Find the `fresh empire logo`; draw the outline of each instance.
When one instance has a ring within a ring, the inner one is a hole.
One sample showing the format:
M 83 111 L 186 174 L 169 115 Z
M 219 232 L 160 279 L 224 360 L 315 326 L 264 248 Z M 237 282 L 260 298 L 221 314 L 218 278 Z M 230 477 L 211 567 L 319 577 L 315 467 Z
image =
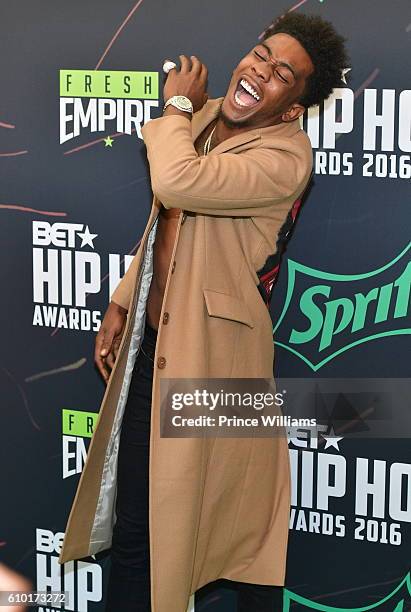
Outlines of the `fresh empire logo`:
M 86 461 L 88 445 L 95 430 L 99 413 L 88 412 L 68 409 L 63 409 L 62 416 L 62 469 L 63 479 L 80 474 Z
M 317 371 L 331 360 L 362 343 L 390 336 L 411 334 L 410 317 L 409 319 L 411 279 L 410 242 L 393 260 L 375 270 L 360 274 L 336 274 L 309 267 L 288 258 L 288 283 L 285 301 L 282 311 L 274 327 L 275 344 L 291 352 L 306 363 L 313 371 Z M 292 316 L 288 315 L 292 309 Z
M 151 119 L 151 110 L 159 107 L 158 90 L 158 72 L 138 71 L 65 70 L 64 70 L 60 70 L 60 145 L 79 136 L 84 130 L 90 133 L 104 132 L 109 128 L 118 133 L 131 134 L 134 130 L 138 137 L 142 140 L 141 127 Z
M 100 293 L 102 286 L 102 256 L 95 251 L 94 241 L 98 238 L 98 234 L 92 233 L 88 225 L 80 223 L 69 223 L 59 222 L 51 224 L 45 221 L 32 221 L 33 243 L 33 299 L 34 305 L 33 326 L 56 327 L 74 330 L 99 331 L 101 323 L 101 311 L 87 308 L 87 298 Z M 108 302 L 120 279 L 120 254 L 108 254 Z M 134 257 L 127 254 L 124 258 L 125 272 Z

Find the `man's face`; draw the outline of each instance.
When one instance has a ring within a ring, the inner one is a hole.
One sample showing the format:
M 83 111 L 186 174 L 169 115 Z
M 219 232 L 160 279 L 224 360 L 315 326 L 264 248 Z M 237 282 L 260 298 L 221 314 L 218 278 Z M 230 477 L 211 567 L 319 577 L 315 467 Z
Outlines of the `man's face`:
M 296 119 L 305 111 L 304 107 L 296 101 L 304 90 L 306 78 L 313 72 L 314 67 L 309 55 L 298 41 L 290 35 L 283 33 L 278 33 L 255 45 L 250 51 L 239 63 L 233 72 L 231 80 L 220 111 L 220 116 L 225 124 L 229 127 L 262 127 Z

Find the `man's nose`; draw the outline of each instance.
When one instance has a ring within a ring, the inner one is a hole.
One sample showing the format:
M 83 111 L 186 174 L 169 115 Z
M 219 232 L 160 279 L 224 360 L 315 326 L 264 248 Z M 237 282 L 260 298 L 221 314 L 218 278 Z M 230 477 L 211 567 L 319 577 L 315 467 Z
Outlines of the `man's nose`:
M 265 83 L 269 78 L 269 76 L 270 66 L 267 66 L 268 62 L 262 61 L 257 61 L 252 64 L 251 68 L 255 75 L 258 79 L 262 79 Z

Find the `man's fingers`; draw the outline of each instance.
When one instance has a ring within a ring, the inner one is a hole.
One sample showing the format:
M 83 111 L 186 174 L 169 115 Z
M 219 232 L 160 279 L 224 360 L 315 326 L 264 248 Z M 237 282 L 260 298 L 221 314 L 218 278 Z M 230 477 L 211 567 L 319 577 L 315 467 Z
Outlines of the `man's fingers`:
M 201 62 L 201 60 L 196 56 L 190 56 L 192 60 L 193 64 L 193 66 L 192 70 L 198 75 L 199 80 L 205 83 L 207 79 L 208 74 L 208 70 L 205 64 Z
M 105 362 L 107 358 L 98 357 L 95 359 L 95 363 L 101 376 L 107 381 L 109 377 L 110 373 L 107 367 Z
M 180 54 L 182 55 L 179 55 L 181 65 L 180 72 L 186 72 L 190 71 L 191 67 L 191 65 L 187 56 Z
M 106 332 L 99 347 L 101 356 L 107 356 L 110 351 L 112 350 L 112 346 L 114 337 L 114 334 Z
M 106 381 L 111 373 L 107 367 L 106 361 L 107 357 L 112 349 L 113 335 L 106 332 L 102 334 L 98 334 L 96 338 L 95 351 L 95 362 L 100 373 Z
M 205 64 L 201 64 L 200 80 L 201 79 L 203 79 L 205 81 L 207 80 L 208 74 L 208 70 Z
M 118 351 L 121 343 L 121 337 L 119 337 L 115 339 L 113 343 L 113 349 L 114 357 L 117 358 Z
M 113 352 L 111 352 L 107 355 L 106 359 L 106 363 L 110 369 L 111 370 L 113 369 L 115 360 L 115 357 Z
M 201 73 L 203 64 L 201 62 L 197 56 L 193 55 L 190 56 L 192 63 L 192 71 L 198 74 L 199 76 Z

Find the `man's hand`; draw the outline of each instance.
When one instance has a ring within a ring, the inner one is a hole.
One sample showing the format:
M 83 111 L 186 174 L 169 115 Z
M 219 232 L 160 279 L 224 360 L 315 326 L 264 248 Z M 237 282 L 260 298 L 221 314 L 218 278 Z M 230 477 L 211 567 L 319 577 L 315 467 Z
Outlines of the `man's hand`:
M 193 105 L 193 112 L 200 110 L 207 101 L 208 95 L 206 92 L 207 86 L 208 68 L 195 56 L 190 56 L 190 58 L 184 55 L 179 55 L 181 66 L 179 72 L 175 67 L 168 73 L 163 90 L 163 98 L 165 103 L 171 97 L 175 95 L 183 95 L 190 99 Z
M 95 341 L 95 346 L 94 361 L 101 375 L 107 383 L 117 355 L 119 346 L 123 335 L 128 311 L 121 306 L 113 302 L 110 302 Z

